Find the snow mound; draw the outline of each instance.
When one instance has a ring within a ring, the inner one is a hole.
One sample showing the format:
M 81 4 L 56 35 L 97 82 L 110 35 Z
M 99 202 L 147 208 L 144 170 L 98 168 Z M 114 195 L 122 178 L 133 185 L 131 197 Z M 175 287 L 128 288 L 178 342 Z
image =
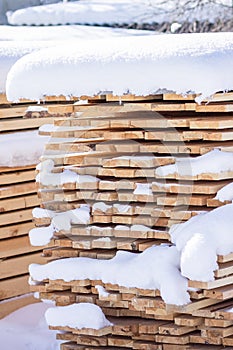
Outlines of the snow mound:
M 1 75 L 0 84 L 0 92 L 5 92 L 5 85 L 8 73 L 10 69 L 14 64 L 17 60 L 25 55 L 37 50 L 48 47 L 55 46 L 59 44 L 64 45 L 67 41 L 35 41 L 34 42 L 30 41 L 29 42 L 21 40 L 19 41 L 1 41 L 0 52 L 0 63 L 1 61 L 0 70 L 0 77 Z
M 213 210 L 207 213 L 197 215 L 184 223 L 172 226 L 170 230 L 171 239 L 181 253 L 181 274 L 191 280 L 204 281 L 210 281 L 214 280 L 214 271 L 218 268 L 217 261 L 217 254 L 224 255 L 233 252 L 233 237 L 232 233 L 233 219 L 233 204 L 229 204 Z
M 180 159 L 176 159 L 176 164 L 167 165 L 159 167 L 154 171 L 157 176 L 166 176 L 172 174 L 178 174 L 181 176 L 194 176 L 206 173 L 210 173 L 217 174 L 222 172 L 233 171 L 233 153 L 221 151 L 217 149 L 215 149 L 201 156 L 194 158 Z
M 66 326 L 77 329 L 88 328 L 96 329 L 96 330 L 113 325 L 106 318 L 102 311 L 100 307 L 94 304 L 86 303 L 81 303 L 77 304 L 74 304 L 66 306 L 62 306 L 48 309 L 45 314 L 46 321 L 48 325 L 53 326 L 62 326 L 66 327 Z
M 0 144 L 0 166 L 5 167 L 13 167 L 22 166 L 33 165 L 38 163 L 39 159 L 43 153 L 45 143 L 47 143 L 49 138 L 46 136 L 39 136 L 37 131 L 31 131 L 27 132 L 20 132 L 1 135 Z M 33 148 L 29 146 L 33 144 Z
M 184 94 L 191 91 L 202 94 L 202 99 L 218 91 L 226 91 L 232 89 L 233 73 L 227 68 L 231 65 L 233 50 L 233 33 L 204 33 L 198 34 L 168 35 L 107 39 L 88 42 L 41 50 L 25 56 L 18 60 L 9 72 L 6 85 L 8 100 L 16 101 L 21 98 L 40 99 L 45 95 L 93 95 L 102 91 L 111 91 L 119 95 L 129 92 L 139 95 L 153 94 L 164 89 Z
M 229 201 L 233 201 L 233 182 L 231 183 L 230 183 L 225 186 L 218 191 L 216 197 L 214 198 L 222 202 Z
M 51 262 L 45 265 L 31 264 L 29 268 L 30 274 L 33 280 L 38 282 L 48 278 L 52 280 L 61 279 L 67 281 L 88 279 L 95 280 L 101 280 L 105 283 L 117 284 L 121 286 L 130 287 L 136 287 L 146 289 L 159 289 L 162 297 L 166 303 L 180 305 L 188 303 L 190 300 L 187 290 L 187 280 L 181 275 L 179 270 L 180 262 L 180 255 L 176 247 L 162 246 L 154 246 L 149 248 L 142 253 L 138 254 L 124 251 L 118 251 L 115 257 L 109 260 L 99 260 L 88 258 L 68 258 Z

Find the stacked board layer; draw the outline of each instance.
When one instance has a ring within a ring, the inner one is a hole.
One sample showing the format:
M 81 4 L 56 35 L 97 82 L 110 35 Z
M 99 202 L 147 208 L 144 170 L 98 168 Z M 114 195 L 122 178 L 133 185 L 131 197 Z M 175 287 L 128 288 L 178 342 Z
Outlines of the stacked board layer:
M 120 99 L 111 95 L 97 101 L 89 101 L 73 105 L 73 112 L 70 118 L 57 118 L 54 122 L 54 128 L 46 133 L 51 136 L 41 161 L 53 162 L 48 169 L 43 168 L 39 174 L 39 195 L 46 214 L 34 217 L 35 225 L 46 228 L 54 222 L 59 222 L 59 216 L 86 205 L 90 208 L 90 217 L 88 222 L 71 219 L 68 224 L 55 229 L 53 235 L 55 246 L 44 249 L 44 255 L 50 259 L 77 257 L 88 257 L 96 259 L 109 259 L 115 256 L 117 250 L 124 250 L 139 253 L 151 246 L 166 243 L 171 244 L 169 229 L 172 225 L 184 222 L 196 215 L 226 204 L 215 199 L 217 192 L 226 185 L 232 182 L 233 171 L 204 171 L 197 173 L 193 172 L 189 160 L 209 153 L 216 148 L 220 151 L 233 152 L 233 111 L 232 94 L 220 94 L 215 95 L 209 103 L 196 104 L 194 95 L 184 97 L 172 94 L 168 94 L 144 97 L 124 96 Z M 181 307 L 166 304 L 162 299 L 158 290 L 145 290 L 109 284 L 89 279 L 68 282 L 63 280 L 46 280 L 31 288 L 39 292 L 41 298 L 55 300 L 57 305 L 67 305 L 80 302 L 89 302 L 99 305 L 107 317 L 113 322 L 114 326 L 96 331 L 88 329 L 80 330 L 64 327 L 53 327 L 66 333 L 58 333 L 58 338 L 68 342 L 61 346 L 62 350 L 110 348 L 141 349 L 221 349 L 225 346 L 233 346 L 233 322 L 232 313 L 227 310 L 232 306 L 233 288 L 233 255 L 218 256 L 219 269 L 215 271 L 215 281 L 208 282 L 189 281 L 190 287 L 198 288 L 190 293 L 191 303 Z M 185 160 L 189 169 L 161 173 L 161 166 L 177 164 L 177 159 L 182 165 Z M 97 286 L 104 286 L 107 295 L 100 295 Z M 63 180 L 57 181 L 58 175 Z
M 40 203 L 37 193 L 37 189 L 35 181 L 35 168 L 36 164 L 20 165 L 9 164 L 2 161 L 0 169 L 0 301 L 29 292 L 28 281 L 28 265 L 34 261 L 40 263 L 44 261 L 41 255 L 42 247 L 32 247 L 29 242 L 28 235 L 29 230 L 34 226 L 32 220 L 32 209 Z M 33 130 L 37 131 L 40 126 L 44 124 L 51 124 L 57 115 L 55 109 L 59 105 L 67 110 L 65 115 L 69 116 L 69 104 L 74 103 L 71 101 L 66 104 L 65 99 L 53 97 L 47 99 L 40 105 L 35 102 L 26 100 L 16 104 L 9 103 L 4 95 L 0 95 L 0 137 L 9 138 L 9 142 L 3 145 L 7 149 L 1 149 L 1 154 L 10 152 L 11 146 L 11 142 L 14 142 L 14 135 L 20 135 Z M 32 144 L 27 144 L 26 149 L 36 147 Z M 27 158 L 27 154 L 22 154 L 22 158 Z M 52 113 L 49 108 L 53 109 Z

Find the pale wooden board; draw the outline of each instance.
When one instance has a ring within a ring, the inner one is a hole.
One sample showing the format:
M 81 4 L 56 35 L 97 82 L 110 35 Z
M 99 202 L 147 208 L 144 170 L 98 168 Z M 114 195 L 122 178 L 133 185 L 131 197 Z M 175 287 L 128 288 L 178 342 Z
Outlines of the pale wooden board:
M 5 226 L 0 227 L 0 239 L 12 238 L 25 235 L 28 234 L 29 230 L 35 227 L 32 221 L 26 221 L 28 222 L 19 223 L 19 222 Z M 2 215 L 1 213 L 0 215 Z M 1 242 L 0 244 L 1 246 Z
M 0 227 L 4 227 L 2 226 L 18 223 L 25 222 L 31 220 L 32 220 L 32 210 L 31 208 L 29 209 L 23 209 L 11 212 L 3 213 L 1 213 L 1 216 Z
M 31 170 L 19 171 L 7 173 L 1 173 L 0 176 L 0 186 L 3 185 L 18 184 L 22 182 L 24 182 L 33 181 L 35 178 L 35 170 L 33 169 Z
M 29 278 L 28 274 L 19 277 L 11 278 L 0 281 L 0 300 L 2 300 L 29 293 L 30 289 L 28 283 L 28 278 Z
M 30 195 L 22 196 L 18 197 L 9 199 L 1 199 L 0 202 L 0 211 L 1 213 L 16 210 L 34 207 L 38 206 L 40 202 L 38 197 L 37 194 L 34 194 Z
M 35 246 L 31 246 L 30 244 L 28 235 L 26 236 L 25 236 L 7 239 L 1 241 L 0 248 L 0 259 L 5 258 L 29 253 L 39 251 L 41 251 L 42 247 Z
M 0 187 L 0 199 L 6 198 L 19 196 L 26 195 L 34 193 L 36 193 L 36 186 L 37 188 L 35 181 L 31 181 L 31 182 L 22 183 L 18 184 L 9 184 L 8 186 L 4 185 L 5 186 Z M 1 200 L 0 202 L 1 204 Z
M 22 119 L 22 118 L 4 121 L 2 120 L 0 120 L 0 131 L 14 131 L 21 130 L 34 129 L 39 127 L 45 124 L 53 124 L 54 117 L 48 117 L 46 118 L 37 118 L 27 119 L 29 118 Z
M 38 252 L 40 253 L 21 255 L 23 256 L 14 257 L 6 259 L 0 260 L 0 279 L 2 279 L 20 275 L 28 273 L 28 268 L 30 264 L 35 263 L 41 264 L 46 262 L 45 258 L 43 257 L 42 256 L 42 252 Z

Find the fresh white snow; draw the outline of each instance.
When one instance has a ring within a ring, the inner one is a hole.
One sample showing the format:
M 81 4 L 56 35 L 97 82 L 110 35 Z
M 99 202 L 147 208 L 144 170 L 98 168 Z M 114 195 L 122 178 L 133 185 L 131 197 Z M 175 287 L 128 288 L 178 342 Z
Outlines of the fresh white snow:
M 63 185 L 69 183 L 76 183 L 77 185 L 83 183 L 95 183 L 99 181 L 97 177 L 89 175 L 80 175 L 70 170 L 66 169 L 60 173 L 52 173 L 52 171 L 54 167 L 54 163 L 52 159 L 49 159 L 42 162 L 37 166 L 37 170 L 40 170 L 40 172 L 36 177 L 36 181 L 40 183 L 45 186 L 56 186 Z
M 1 43 L 0 48 L 0 77 L 1 75 L 0 84 L 0 92 L 5 92 L 5 86 L 7 75 L 10 69 L 17 60 L 25 55 L 43 48 L 58 46 L 63 46 L 68 44 L 72 46 L 75 39 L 75 44 L 77 45 L 79 41 L 85 40 L 95 40 L 99 38 L 106 38 L 141 35 L 150 35 L 154 32 L 136 30 L 132 30 L 109 28 L 101 28 L 86 26 L 63 26 L 47 28 L 41 27 L 22 27 L 0 26 L 0 39 Z M 57 17 L 53 15 L 53 19 Z
M 61 41 L 60 42 L 58 38 L 57 41 L 29 41 L 29 42 L 21 40 L 17 41 L 1 41 L 0 50 L 0 77 L 1 75 L 0 84 L 0 92 L 5 92 L 5 86 L 7 75 L 10 69 L 17 60 L 27 54 L 40 49 L 53 46 L 67 44 L 67 41 Z
M 136 183 L 136 187 L 133 193 L 133 194 L 138 195 L 152 195 L 153 193 L 151 188 L 151 184 L 145 183 Z
M 231 183 L 230 183 L 225 186 L 218 191 L 215 198 L 216 199 L 222 202 L 229 201 L 233 201 L 233 182 Z
M 233 153 L 229 152 L 225 152 L 217 149 L 215 149 L 201 156 L 194 158 L 189 157 L 185 159 L 181 159 L 177 158 L 175 164 L 167 165 L 159 167 L 155 170 L 155 174 L 160 177 L 163 177 L 172 174 L 177 174 L 181 176 L 194 176 L 206 173 L 218 174 L 222 172 L 233 171 Z
M 16 101 L 21 98 L 42 99 L 44 95 L 62 95 L 69 96 L 92 95 L 104 91 L 111 91 L 119 95 L 129 92 L 139 95 L 145 95 L 155 93 L 164 89 L 184 94 L 191 91 L 202 94 L 201 99 L 209 96 L 218 91 L 224 91 L 232 89 L 233 76 L 228 68 L 231 64 L 233 49 L 233 33 L 204 33 L 200 34 L 168 35 L 107 39 L 90 42 L 86 42 L 60 47 L 44 49 L 27 55 L 18 60 L 9 72 L 6 85 L 8 100 Z
M 15 349 L 20 350 L 59 350 L 59 346 L 60 342 L 56 340 L 56 332 L 49 330 L 45 319 L 44 314 L 49 307 L 51 308 L 51 304 L 39 303 L 26 306 L 12 313 L 4 318 L 0 320 L 0 340 L 1 348 L 5 350 L 11 350 Z
M 21 132 L 6 134 L 1 135 L 0 142 L 0 166 L 5 167 L 12 167 L 32 165 L 37 164 L 40 158 L 43 153 L 45 143 L 50 139 L 46 136 L 39 136 L 37 131 L 29 131 L 27 132 Z
M 117 284 L 121 286 L 130 287 L 135 287 L 147 289 L 159 289 L 162 297 L 166 303 L 179 305 L 188 303 L 190 301 L 187 289 L 187 280 L 181 275 L 179 270 L 180 262 L 180 255 L 176 247 L 160 246 L 154 246 L 145 250 L 143 253 L 137 254 L 124 251 L 118 251 L 115 257 L 109 260 L 99 260 L 87 258 L 69 258 L 51 262 L 45 265 L 33 264 L 29 266 L 30 275 L 34 281 L 41 281 L 48 278 L 52 280 L 61 279 L 65 281 L 80 280 L 88 278 L 92 280 L 101 280 L 105 283 Z
M 78 329 L 89 328 L 96 329 L 96 330 L 113 325 L 107 320 L 100 307 L 94 304 L 86 303 L 79 303 L 70 305 L 50 308 L 46 311 L 45 316 L 47 324 L 51 326 L 61 326 L 74 328 Z
M 233 252 L 233 237 L 232 233 L 233 221 L 233 204 L 229 204 L 213 210 L 207 213 L 197 215 L 186 222 L 177 225 L 173 225 L 170 230 L 171 239 L 181 253 L 181 271 L 182 275 L 192 280 L 205 281 L 210 281 L 214 279 L 214 270 L 218 269 L 217 260 L 217 254 L 224 255 Z
M 42 246 L 48 244 L 52 238 L 54 233 L 62 230 L 66 231 L 70 230 L 72 224 L 88 224 L 90 217 L 90 206 L 83 204 L 78 208 L 64 212 L 57 213 L 52 211 L 40 208 L 35 208 L 32 212 L 34 217 L 40 218 L 47 217 L 51 217 L 51 225 L 43 227 L 38 227 L 34 228 L 29 231 L 29 237 L 31 245 L 36 246 Z

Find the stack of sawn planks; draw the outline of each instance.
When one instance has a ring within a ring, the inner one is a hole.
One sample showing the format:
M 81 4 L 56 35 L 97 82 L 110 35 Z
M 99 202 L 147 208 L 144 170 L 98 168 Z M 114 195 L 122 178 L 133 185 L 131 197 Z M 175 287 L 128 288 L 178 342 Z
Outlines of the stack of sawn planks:
M 28 265 L 33 261 L 42 263 L 41 251 L 41 247 L 32 247 L 29 242 L 28 235 L 29 230 L 34 226 L 32 222 L 32 209 L 39 204 L 35 179 L 35 164 L 14 167 L 7 165 L 0 167 L 0 301 L 27 293 L 29 292 L 28 279 Z M 39 106 L 36 102 L 24 100 L 16 104 L 8 102 L 5 95 L 3 93 L 0 97 L 0 136 L 5 135 L 14 136 L 15 133 L 24 133 L 28 131 L 37 130 L 43 124 L 52 124 L 55 117 L 59 115 L 57 111 L 58 107 L 63 109 L 62 115 L 70 116 L 72 109 L 73 101 L 67 102 L 61 97 L 49 97 Z M 7 148 L 0 153 L 8 152 Z M 34 147 L 31 144 L 26 147 Z
M 233 172 L 205 173 L 197 175 L 180 175 L 176 173 L 161 177 L 154 172 L 158 166 L 176 163 L 176 158 L 197 157 L 216 148 L 229 152 L 233 152 L 233 93 L 220 93 L 213 96 L 211 101 L 198 104 L 193 99 L 197 96 L 191 95 L 185 97 L 173 94 L 168 94 L 140 97 L 129 95 L 118 97 L 107 95 L 96 101 L 90 100 L 73 104 L 73 113 L 70 118 L 59 118 L 54 121 L 54 127 L 43 160 L 52 159 L 54 163 L 53 173 L 62 173 L 68 169 L 78 174 L 96 177 L 96 181 L 84 180 L 78 183 L 68 182 L 61 185 L 51 185 L 39 184 L 42 207 L 58 213 L 77 208 L 84 203 L 90 204 L 91 212 L 89 225 L 71 225 L 71 229 L 67 231 L 61 230 L 54 233 L 55 246 L 44 249 L 44 255 L 50 259 L 70 257 L 89 257 L 97 259 L 108 259 L 114 256 L 117 250 L 140 252 L 153 245 L 170 242 L 169 227 L 174 224 L 185 221 L 198 213 L 207 211 L 224 204 L 214 199 L 218 190 L 232 181 Z M 165 304 L 157 290 L 144 290 L 108 284 L 98 281 L 85 280 L 66 282 L 62 280 L 47 280 L 31 289 L 40 292 L 40 298 L 55 300 L 57 305 L 66 305 L 78 302 L 86 302 L 97 303 L 115 325 L 99 331 L 88 329 L 79 330 L 63 327 L 54 327 L 66 333 L 58 333 L 58 338 L 69 342 L 62 344 L 62 350 L 110 348 L 141 349 L 203 349 L 221 349 L 225 346 L 233 346 L 233 314 L 227 310 L 233 305 L 233 254 L 218 257 L 219 268 L 215 273 L 215 281 L 207 283 L 190 280 L 190 286 L 198 289 L 190 293 L 192 302 L 186 306 L 180 307 Z M 48 217 L 34 218 L 37 226 L 48 226 L 52 220 Z M 102 285 L 108 293 L 107 297 L 98 294 L 96 285 Z

